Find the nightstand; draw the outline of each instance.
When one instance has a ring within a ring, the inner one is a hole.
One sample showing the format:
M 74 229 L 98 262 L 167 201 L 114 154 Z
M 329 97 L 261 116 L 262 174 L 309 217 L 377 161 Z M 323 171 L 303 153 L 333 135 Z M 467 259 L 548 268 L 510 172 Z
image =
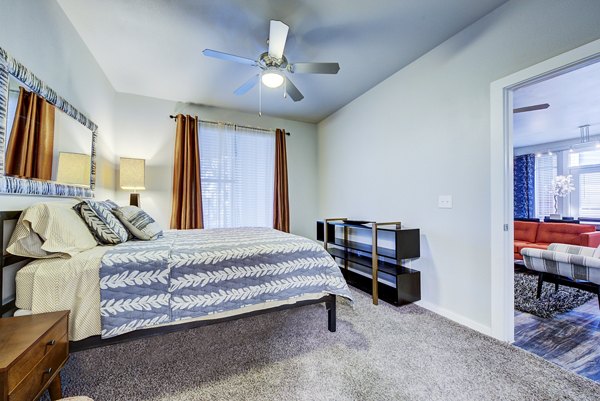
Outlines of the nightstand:
M 60 399 L 62 394 L 61 387 L 60 372 L 69 357 L 68 326 L 68 311 L 63 311 L 0 319 L 0 401 L 32 401 L 38 399 L 47 388 L 52 400 Z

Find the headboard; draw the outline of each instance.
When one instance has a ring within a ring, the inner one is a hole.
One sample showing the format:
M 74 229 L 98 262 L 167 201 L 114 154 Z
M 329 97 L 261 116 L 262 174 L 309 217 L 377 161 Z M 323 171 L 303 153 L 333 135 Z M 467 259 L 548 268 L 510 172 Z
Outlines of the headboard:
M 4 300 L 5 296 L 4 291 L 4 280 L 5 272 L 9 267 L 21 262 L 30 260 L 29 258 L 7 254 L 4 248 L 5 223 L 9 221 L 17 220 L 22 212 L 20 211 L 0 211 L 0 239 L 2 242 L 2 252 L 0 252 L 0 317 L 11 310 L 15 309 L 15 301 L 14 299 L 4 304 Z

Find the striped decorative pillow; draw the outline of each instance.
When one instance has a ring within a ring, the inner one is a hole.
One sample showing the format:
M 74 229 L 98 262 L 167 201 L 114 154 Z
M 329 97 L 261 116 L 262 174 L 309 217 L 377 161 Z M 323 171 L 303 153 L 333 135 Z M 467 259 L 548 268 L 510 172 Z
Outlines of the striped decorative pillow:
M 113 210 L 114 213 L 130 232 L 137 238 L 141 240 L 154 240 L 162 235 L 162 229 L 154 219 L 141 209 L 135 206 L 124 206 Z
M 127 230 L 111 211 L 112 205 L 106 202 L 90 200 L 85 200 L 74 206 L 74 208 L 80 215 L 92 233 L 95 237 L 99 244 L 108 244 L 112 245 L 121 243 L 127 241 L 129 234 Z

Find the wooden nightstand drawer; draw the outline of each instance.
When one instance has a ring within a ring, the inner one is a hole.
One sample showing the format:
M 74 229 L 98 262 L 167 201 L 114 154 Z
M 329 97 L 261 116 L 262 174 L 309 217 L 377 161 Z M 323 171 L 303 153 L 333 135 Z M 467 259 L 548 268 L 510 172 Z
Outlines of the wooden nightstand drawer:
M 0 401 L 30 401 L 38 399 L 47 388 L 53 401 L 62 398 L 60 371 L 68 358 L 69 353 L 68 330 L 68 311 L 60 311 L 0 319 Z
M 53 380 L 68 358 L 68 337 L 65 332 L 62 338 L 55 341 L 51 348 L 39 362 L 23 379 L 13 391 L 9 392 L 8 401 L 32 401 L 36 396 L 40 395 L 42 390 L 46 388 L 51 380 Z
M 59 341 L 68 334 L 68 323 L 67 314 L 60 320 L 46 333 L 24 354 L 20 358 L 11 368 L 8 372 L 8 394 L 12 393 L 15 388 L 24 380 L 26 375 L 46 356 L 54 350 L 59 345 Z

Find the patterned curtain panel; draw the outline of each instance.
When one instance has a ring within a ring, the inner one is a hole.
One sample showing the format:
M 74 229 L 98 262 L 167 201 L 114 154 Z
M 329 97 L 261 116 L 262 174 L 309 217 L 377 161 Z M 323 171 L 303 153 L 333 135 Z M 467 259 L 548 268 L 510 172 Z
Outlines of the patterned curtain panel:
M 514 218 L 535 218 L 535 156 L 533 153 L 514 157 Z

